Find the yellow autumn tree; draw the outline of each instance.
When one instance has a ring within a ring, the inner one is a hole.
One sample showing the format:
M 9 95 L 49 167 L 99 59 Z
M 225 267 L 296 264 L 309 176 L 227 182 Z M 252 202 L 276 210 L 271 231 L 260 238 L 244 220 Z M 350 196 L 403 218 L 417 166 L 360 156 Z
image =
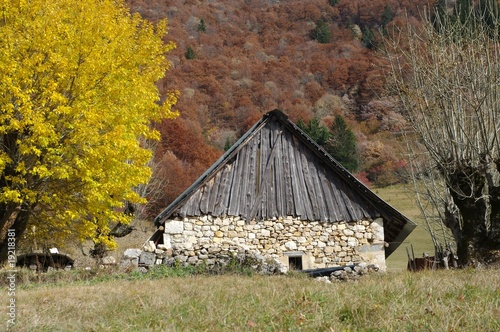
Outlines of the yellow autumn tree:
M 168 66 L 165 54 L 174 48 L 173 44 L 164 42 L 167 26 L 165 20 L 155 25 L 130 12 L 122 0 L 0 0 L 0 212 L 1 248 L 0 261 L 5 261 L 7 256 L 7 230 L 14 230 L 16 239 L 20 239 L 25 231 L 35 228 L 38 236 L 55 244 L 71 239 L 91 239 L 95 242 L 112 248 L 115 241 L 109 236 L 110 224 L 118 222 L 127 223 L 130 217 L 121 212 L 124 202 L 141 202 L 142 198 L 134 192 L 134 187 L 149 180 L 151 172 L 146 165 L 153 153 L 139 144 L 145 139 L 158 139 L 160 134 L 151 128 L 151 122 L 175 117 L 172 107 L 176 100 L 176 92 L 171 92 L 161 100 L 155 82 L 163 77 Z

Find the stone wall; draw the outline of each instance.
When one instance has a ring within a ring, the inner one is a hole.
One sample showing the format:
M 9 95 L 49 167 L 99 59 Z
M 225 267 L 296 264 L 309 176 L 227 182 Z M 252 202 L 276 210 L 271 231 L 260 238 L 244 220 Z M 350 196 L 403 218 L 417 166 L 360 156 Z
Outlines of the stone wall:
M 221 257 L 230 257 L 243 251 L 256 253 L 280 262 L 287 267 L 298 266 L 303 269 L 312 269 L 363 263 L 376 264 L 381 270 L 385 270 L 385 262 L 383 226 L 383 220 L 380 218 L 373 221 L 365 220 L 350 223 L 342 222 L 336 223 L 303 221 L 290 217 L 273 220 L 247 222 L 239 217 L 216 218 L 209 215 L 196 218 L 178 218 L 168 221 L 159 229 L 163 231 L 157 246 L 151 243 L 147 244 L 143 250 L 155 253 L 157 257 L 149 259 L 157 264 L 174 259 L 183 263 L 194 264 L 213 264 Z

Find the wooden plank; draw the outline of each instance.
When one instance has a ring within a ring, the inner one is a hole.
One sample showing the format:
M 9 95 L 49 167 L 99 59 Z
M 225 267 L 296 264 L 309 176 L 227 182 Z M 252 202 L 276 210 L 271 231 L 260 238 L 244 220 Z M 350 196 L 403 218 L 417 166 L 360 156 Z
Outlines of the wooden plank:
M 200 211 L 201 189 L 200 187 L 198 190 L 196 190 L 186 203 L 181 209 L 181 210 L 185 209 L 185 214 L 188 216 L 199 216 L 201 212 Z
M 215 174 L 215 176 L 210 180 L 211 186 L 209 192 L 207 214 L 213 214 L 215 209 L 215 205 L 218 194 L 219 186 L 220 186 L 221 172 L 219 172 Z
M 227 210 L 229 199 L 229 189 L 230 191 L 229 183 L 231 179 L 233 169 L 232 164 L 226 164 L 224 168 L 220 171 L 221 175 L 220 185 L 217 197 L 214 208 L 214 216 L 221 216 L 227 214 Z
M 321 171 L 318 172 L 320 180 L 326 206 L 328 217 L 327 215 L 327 220 L 332 221 L 341 221 L 340 215 L 336 207 L 337 203 L 335 199 L 331 190 L 330 182 L 327 177 L 326 174 L 327 171 L 325 167 L 322 167 Z
M 365 210 L 363 206 L 368 203 L 364 201 L 364 200 L 358 193 L 353 186 L 352 184 L 350 187 L 349 196 L 351 199 L 351 203 L 353 208 L 355 212 L 355 216 L 356 220 L 360 220 L 364 218 L 365 216 Z
M 292 187 L 291 170 L 291 166 L 289 148 L 291 137 L 290 132 L 284 132 L 281 138 L 282 150 L 283 151 L 282 158 L 283 169 L 284 197 L 284 210 L 283 214 L 287 216 L 295 216 L 294 195 Z
M 347 186 L 347 185 L 344 181 L 340 181 L 341 192 L 340 190 L 340 192 L 343 198 L 345 207 L 348 212 L 349 216 L 349 220 L 353 221 L 358 219 L 358 215 L 355 208 L 353 207 L 352 202 L 352 201 L 347 193 L 348 192 L 353 189 Z
M 293 216 L 305 219 L 307 214 L 303 202 L 303 189 L 305 186 L 303 179 L 299 175 L 299 164 L 296 159 L 297 139 L 290 134 L 290 138 L 288 148 L 289 149 L 288 154 L 290 162 L 291 183 L 293 195 L 294 209 L 295 210 Z
M 309 163 L 307 154 L 309 151 L 305 149 L 305 147 L 302 143 L 299 147 L 301 160 L 301 165 L 300 169 L 302 170 L 304 182 L 305 184 L 304 190 L 306 191 L 308 199 L 304 202 L 307 213 L 307 220 L 319 220 L 319 214 L 317 204 L 317 199 L 315 194 L 313 185 L 311 179 L 311 172 L 309 169 Z M 301 173 L 299 170 L 299 177 Z
M 273 211 L 273 215 L 277 217 L 286 215 L 285 200 L 286 195 L 284 185 L 284 180 L 285 174 L 283 166 L 283 148 L 282 135 L 283 129 L 280 125 L 276 130 L 277 134 L 275 164 L 273 175 L 275 183 L 275 204 L 275 211 Z
M 200 210 L 202 214 L 208 214 L 208 210 L 209 198 L 210 187 L 209 183 L 207 183 L 199 189 L 202 190 L 201 194 L 201 198 L 199 206 Z
M 267 211 L 266 218 L 270 219 L 273 217 L 277 217 L 277 194 L 278 196 L 277 179 L 275 171 L 277 167 L 277 155 L 281 148 L 280 141 L 281 132 L 277 122 L 276 121 L 272 123 L 271 130 L 270 142 L 271 144 L 270 148 L 271 150 L 268 163 L 270 163 L 270 168 L 266 165 L 266 178 L 268 179 L 267 184 L 267 199 L 264 201 L 267 202 Z
M 239 215 L 239 211 L 240 197 L 242 194 L 242 175 L 244 171 L 246 155 L 245 151 L 247 147 L 240 149 L 238 153 L 235 157 L 233 168 L 232 177 L 229 184 L 230 188 L 228 207 L 228 215 L 237 216 Z
M 245 188 L 243 192 L 245 193 L 245 199 L 242 203 L 245 208 L 242 215 L 246 217 L 247 221 L 250 221 L 251 217 L 251 209 L 253 205 L 253 200 L 255 195 L 258 180 L 257 175 L 257 165 L 260 165 L 260 151 L 259 147 L 260 141 L 260 132 L 255 135 L 249 146 L 247 154 L 249 160 L 248 165 L 247 173 L 244 181 Z
M 319 216 L 320 220 L 324 221 L 328 221 L 327 205 L 325 201 L 323 190 L 323 185 L 320 179 L 320 174 L 323 168 L 319 161 L 319 159 L 315 158 L 315 164 L 309 166 L 315 167 L 311 171 L 312 180 L 315 188 L 317 203 L 319 211 Z
M 331 173 L 329 173 L 327 177 L 329 179 L 328 184 L 333 195 L 335 207 L 337 210 L 340 216 L 339 217 L 339 221 L 348 221 L 349 215 L 349 214 L 346 208 L 343 196 L 342 196 L 340 191 L 339 184 L 340 180 L 337 178 Z
M 261 151 L 259 179 L 259 185 L 257 193 L 255 197 L 254 205 L 258 206 L 255 212 L 255 206 L 253 207 L 251 216 L 258 219 L 263 218 L 266 214 L 267 206 L 266 202 L 267 198 L 267 184 L 266 186 L 267 177 L 266 166 L 270 159 L 270 141 L 269 136 L 270 134 L 269 125 L 261 128 Z
M 296 174 L 294 174 L 297 178 L 297 184 L 300 186 L 297 188 L 300 193 L 300 200 L 298 203 L 303 215 L 302 214 L 302 218 L 308 220 L 313 220 L 314 218 L 311 205 L 311 198 L 307 189 L 306 179 L 304 175 L 304 168 L 308 166 L 304 164 L 303 159 L 304 149 L 303 145 L 299 140 L 294 140 L 294 148 L 292 152 L 294 155 L 296 166 Z

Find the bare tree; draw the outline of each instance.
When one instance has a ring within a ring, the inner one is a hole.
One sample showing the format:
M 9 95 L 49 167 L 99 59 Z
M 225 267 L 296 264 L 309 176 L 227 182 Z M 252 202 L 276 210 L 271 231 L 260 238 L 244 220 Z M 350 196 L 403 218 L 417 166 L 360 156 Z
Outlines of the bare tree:
M 402 110 L 412 128 L 407 134 L 411 168 L 419 206 L 436 245 L 449 245 L 451 237 L 456 245 L 460 264 L 465 265 L 475 260 L 489 262 L 499 258 L 500 240 L 500 157 L 500 42 L 497 6 L 495 1 L 486 1 L 481 11 L 476 7 L 462 8 L 461 17 L 453 17 L 444 10 L 425 15 L 419 24 L 411 24 L 409 19 L 406 24 L 394 29 L 385 42 L 387 54 L 390 62 L 394 88 L 400 99 Z

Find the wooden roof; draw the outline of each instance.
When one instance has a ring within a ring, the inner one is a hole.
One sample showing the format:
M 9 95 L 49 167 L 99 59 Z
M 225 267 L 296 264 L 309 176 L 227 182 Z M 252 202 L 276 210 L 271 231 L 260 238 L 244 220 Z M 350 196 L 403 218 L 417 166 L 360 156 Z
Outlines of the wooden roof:
M 176 216 L 184 217 L 205 215 L 220 216 L 239 216 L 247 220 L 258 219 L 269 219 L 287 216 L 294 216 L 303 220 L 333 222 L 346 221 L 346 222 L 383 217 L 385 221 L 384 228 L 385 238 L 389 245 L 386 251 L 386 256 L 393 252 L 417 225 L 393 208 L 368 189 L 281 112 L 276 110 L 268 113 L 245 134 L 213 165 L 192 185 L 154 219 L 158 227 L 167 219 Z

